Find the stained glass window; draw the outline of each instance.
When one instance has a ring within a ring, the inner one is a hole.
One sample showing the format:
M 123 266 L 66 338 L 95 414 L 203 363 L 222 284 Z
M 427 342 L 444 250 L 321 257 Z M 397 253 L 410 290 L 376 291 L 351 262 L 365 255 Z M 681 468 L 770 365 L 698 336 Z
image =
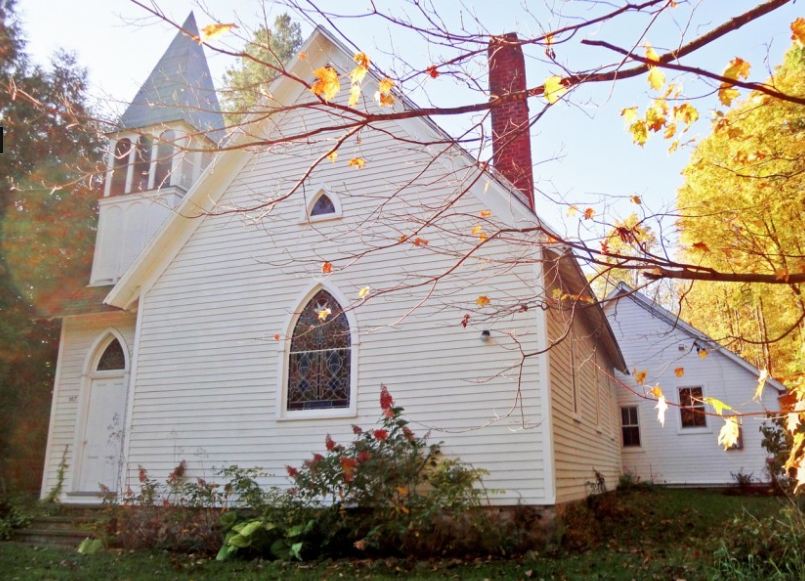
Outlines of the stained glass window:
M 335 206 L 331 199 L 325 194 L 321 194 L 314 204 L 309 215 L 313 216 L 326 215 L 335 213 Z
M 326 290 L 321 290 L 309 301 L 300 315 L 293 332 L 289 360 L 287 407 L 288 411 L 299 410 L 342 408 L 350 407 L 351 337 L 347 318 L 338 302 Z
M 121 370 L 125 369 L 125 356 L 122 348 L 118 340 L 114 339 L 108 345 L 98 361 L 97 369 L 98 371 Z

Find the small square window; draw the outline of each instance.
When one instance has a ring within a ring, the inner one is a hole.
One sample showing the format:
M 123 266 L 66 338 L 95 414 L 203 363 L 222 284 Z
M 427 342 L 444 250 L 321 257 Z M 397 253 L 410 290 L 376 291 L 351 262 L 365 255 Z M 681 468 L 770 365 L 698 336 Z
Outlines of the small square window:
M 621 408 L 622 438 L 624 447 L 638 447 L 641 445 L 640 436 L 638 414 L 637 406 L 625 406 Z

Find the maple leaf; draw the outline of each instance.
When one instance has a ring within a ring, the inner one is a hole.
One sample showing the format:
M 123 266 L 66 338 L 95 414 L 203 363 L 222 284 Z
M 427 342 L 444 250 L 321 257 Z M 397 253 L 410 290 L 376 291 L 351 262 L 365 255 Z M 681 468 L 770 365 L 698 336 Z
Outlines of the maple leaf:
M 687 103 L 686 103 L 673 107 L 673 112 L 674 118 L 681 122 L 684 122 L 687 126 L 699 119 L 699 111 L 693 106 Z
M 331 262 L 326 261 L 322 263 L 321 268 L 321 272 L 324 274 L 329 274 L 332 272 L 333 266 Z
M 720 86 L 718 93 L 719 99 L 722 104 L 726 106 L 730 106 L 733 100 L 737 98 L 740 94 L 738 90 L 734 88 L 730 85 L 725 83 Z
M 567 92 L 567 88 L 563 85 L 562 78 L 554 75 L 547 78 L 544 83 L 544 97 L 549 104 L 554 104 Z
M 702 242 L 696 242 L 692 244 L 692 249 L 701 252 L 710 252 L 710 248 L 709 247 L 706 243 Z
M 751 65 L 746 61 L 738 57 L 734 57 L 731 61 L 723 73 L 723 76 L 731 79 L 748 78 Z
M 394 82 L 388 78 L 384 78 L 378 82 L 378 90 L 375 95 L 375 97 L 381 107 L 385 107 L 393 105 L 395 101 L 391 92 L 394 86 Z
M 348 163 L 349 166 L 358 169 L 362 169 L 365 165 L 366 161 L 362 158 L 358 157 L 354 158 L 352 158 Z
M 762 369 L 759 374 L 757 386 L 753 396 L 753 400 L 758 402 L 761 400 L 762 394 L 766 384 L 769 375 L 767 369 Z
M 646 142 L 648 138 L 648 127 L 646 122 L 642 120 L 638 119 L 631 126 L 630 124 L 629 130 L 632 135 L 634 143 L 643 146 Z
M 666 399 L 664 395 L 660 395 L 657 399 L 657 403 L 655 407 L 658 411 L 658 420 L 664 428 L 665 417 L 668 407 Z
M 437 66 L 431 65 L 426 70 L 427 73 L 430 77 L 436 79 L 439 75 L 439 73 L 436 67 Z
M 487 240 L 488 236 L 480 224 L 476 224 L 471 230 L 471 234 L 478 237 L 482 241 Z
M 479 216 L 482 218 L 488 218 L 492 216 L 492 212 L 489 210 L 487 209 L 480 211 Z
M 722 401 L 712 397 L 704 397 L 702 400 L 703 403 L 710 405 L 714 409 L 715 413 L 719 415 L 723 415 L 723 410 L 732 410 L 733 408 L 727 404 Z
M 797 45 L 801 47 L 805 46 L 805 18 L 799 17 L 793 21 L 790 26 L 792 33 L 791 40 L 793 40 Z M 802 470 L 805 466 L 799 468 Z
M 683 367 L 677 367 L 676 369 L 675 367 L 674 373 L 676 377 L 683 377 L 685 373 L 685 371 Z
M 323 322 L 327 320 L 332 313 L 331 309 L 329 307 L 325 307 L 317 311 L 317 316 L 319 320 Z
M 665 82 L 665 74 L 658 68 L 655 67 L 650 69 L 648 76 L 648 80 L 649 84 L 652 88 L 656 90 L 661 89 Z
M 633 372 L 634 378 L 638 385 L 643 385 L 647 377 L 647 370 L 640 370 L 634 369 Z
M 640 196 L 638 195 L 633 195 L 629 198 L 631 202 L 637 205 L 641 205 L 642 204 L 642 200 Z
M 784 281 L 788 281 L 789 277 L 790 279 L 790 274 L 787 269 L 781 268 L 783 269 L 777 269 L 774 274 L 776 280 Z
M 704 359 L 708 357 L 709 353 L 708 349 L 704 348 L 698 348 L 697 351 L 698 355 L 700 359 Z
M 353 84 L 350 89 L 350 95 L 348 101 L 348 107 L 355 107 L 360 99 L 361 93 L 361 88 L 359 84 Z
M 317 68 L 312 72 L 316 79 L 311 85 L 310 89 L 313 93 L 326 101 L 330 101 L 337 95 L 340 90 L 340 82 L 338 73 L 333 67 L 329 66 Z
M 232 29 L 236 29 L 239 27 L 234 23 L 215 23 L 202 27 L 200 39 L 203 42 L 211 40 L 220 36 Z
M 465 328 L 468 326 L 471 317 L 470 314 L 465 314 L 462 319 L 460 323 L 463 328 Z
M 418 247 L 423 247 L 428 245 L 429 241 L 423 238 L 419 237 L 415 237 L 414 241 L 413 239 L 413 244 Z
M 620 114 L 623 118 L 626 123 L 631 123 L 637 118 L 638 110 L 638 106 L 633 106 L 626 108 L 622 109 Z
M 594 217 L 595 213 L 595 209 L 589 207 L 584 210 L 583 217 L 586 220 L 590 220 Z
M 575 216 L 578 212 L 578 208 L 574 205 L 572 205 L 568 207 L 567 211 L 567 215 L 573 217 L 571 216 Z
M 725 418 L 725 422 L 720 431 L 718 437 L 718 444 L 722 446 L 725 451 L 735 446 L 738 442 L 740 435 L 740 427 L 736 417 Z
M 481 295 L 477 297 L 475 302 L 478 306 L 482 308 L 490 304 L 491 300 L 488 296 L 484 295 Z
M 327 159 L 332 163 L 336 162 L 338 157 L 338 153 L 337 151 L 333 151 L 327 155 Z
M 278 333 L 276 334 L 274 334 L 273 339 L 276 341 L 280 341 L 281 337 L 282 336 Z
M 366 287 L 362 287 L 359 291 L 358 296 L 359 299 L 363 299 L 370 293 L 371 289 L 369 286 L 364 286 Z
M 350 75 L 352 84 L 360 84 L 367 73 L 370 65 L 370 58 L 363 52 L 359 52 L 354 55 L 353 59 L 357 66 L 352 70 Z

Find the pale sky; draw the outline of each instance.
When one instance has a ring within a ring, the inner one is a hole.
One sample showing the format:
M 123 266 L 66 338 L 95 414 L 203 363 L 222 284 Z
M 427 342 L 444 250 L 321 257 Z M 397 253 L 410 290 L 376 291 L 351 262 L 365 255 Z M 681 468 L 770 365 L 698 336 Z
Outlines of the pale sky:
M 600 194 L 623 196 L 623 202 L 615 202 L 615 211 L 632 211 L 626 199 L 631 194 L 639 194 L 652 212 L 672 208 L 676 191 L 682 181 L 679 174 L 689 158 L 690 146 L 668 155 L 668 142 L 655 137 L 643 148 L 633 145 L 619 114 L 622 108 L 638 104 L 643 110 L 651 100 L 645 77 L 611 84 L 584 87 L 573 96 L 573 104 L 559 103 L 538 123 L 531 136 L 538 188 L 563 201 L 601 208 Z M 79 63 L 89 70 L 92 97 L 121 106 L 131 99 L 176 33 L 166 24 L 148 16 L 143 9 L 126 0 L 21 0 L 18 7 L 30 52 L 36 61 L 44 64 L 59 47 L 76 53 Z M 764 81 L 770 68 L 779 63 L 790 42 L 789 24 L 804 12 L 800 4 L 792 4 L 778 10 L 685 59 L 684 63 L 721 72 L 732 57 L 739 56 L 753 64 L 751 80 Z M 474 13 L 489 31 L 497 33 L 516 30 L 531 35 L 554 25 L 544 4 L 562 7 L 565 2 L 529 2 L 530 15 L 523 10 L 523 1 L 440 1 L 436 4 L 448 22 L 467 21 L 467 11 Z M 439 59 L 439 49 L 428 47 L 422 39 L 376 21 L 370 27 L 365 20 L 339 21 L 339 26 L 355 43 L 383 67 L 394 67 L 390 52 L 401 56 L 417 66 L 424 67 Z M 647 37 L 657 47 L 677 46 L 683 29 L 686 41 L 757 4 L 757 0 L 695 0 L 687 4 L 697 7 L 691 22 L 682 8 L 685 19 L 669 18 L 658 23 Z M 237 21 L 254 27 L 260 22 L 262 10 L 259 0 L 207 0 L 203 5 L 187 0 L 162 0 L 157 3 L 172 18 L 181 22 L 192 9 L 201 27 L 213 21 L 206 10 L 222 22 Z M 438 105 L 450 106 L 478 100 L 479 96 L 440 79 L 427 94 Z M 583 37 L 600 38 L 626 47 L 635 41 L 642 27 L 621 31 L 610 25 L 589 30 Z M 545 198 L 538 196 L 538 211 L 554 225 L 564 222 L 571 230 L 578 222 Z M 708 120 L 717 104 L 715 94 L 694 102 L 704 117 L 691 131 L 690 138 L 702 138 L 709 130 Z M 534 86 L 556 71 L 527 52 L 528 83 Z M 557 46 L 558 57 L 574 63 L 600 55 Z M 217 86 L 230 59 L 207 53 Z M 342 12 L 359 10 L 367 2 L 326 1 L 316 3 Z M 685 83 L 686 94 L 710 94 L 712 88 L 694 80 Z M 270 19 L 287 8 L 269 2 L 265 6 Z M 458 120 L 434 119 L 449 131 L 456 131 Z M 400 11 L 400 3 L 378 0 L 378 5 Z M 305 36 L 311 29 L 310 23 L 297 16 Z M 414 95 L 414 100 L 424 105 L 425 95 Z

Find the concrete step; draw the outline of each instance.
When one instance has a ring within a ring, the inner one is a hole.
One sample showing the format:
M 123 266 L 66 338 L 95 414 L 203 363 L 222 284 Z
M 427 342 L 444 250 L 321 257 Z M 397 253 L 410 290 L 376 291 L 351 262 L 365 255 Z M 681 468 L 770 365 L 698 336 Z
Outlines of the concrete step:
M 28 528 L 55 530 L 65 530 L 76 529 L 81 530 L 93 528 L 99 522 L 97 518 L 68 516 L 45 516 L 33 518 Z
M 77 547 L 86 537 L 94 537 L 92 532 L 76 529 L 69 529 L 59 530 L 28 527 L 24 529 L 20 529 L 13 532 L 12 537 L 12 541 L 41 546 L 68 546 Z

